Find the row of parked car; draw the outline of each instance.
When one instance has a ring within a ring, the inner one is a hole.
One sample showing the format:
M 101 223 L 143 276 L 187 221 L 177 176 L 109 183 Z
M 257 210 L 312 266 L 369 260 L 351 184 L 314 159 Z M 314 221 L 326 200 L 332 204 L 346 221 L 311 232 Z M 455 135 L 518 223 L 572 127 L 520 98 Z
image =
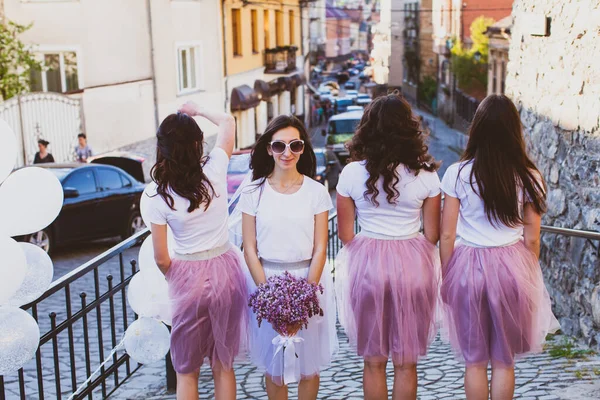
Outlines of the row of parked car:
M 120 236 L 123 240 L 145 228 L 140 212 L 140 199 L 147 182 L 142 166 L 144 158 L 129 153 L 114 152 L 88 159 L 88 163 L 52 163 L 35 165 L 53 173 L 59 180 L 63 188 L 64 196 L 63 206 L 58 216 L 53 223 L 43 230 L 30 235 L 14 238 L 19 241 L 27 241 L 40 247 L 49 253 L 62 246 L 75 243 Z M 335 187 L 342 167 L 332 150 L 316 149 L 317 165 L 317 175 L 313 178 L 331 188 Z M 228 198 L 233 195 L 249 170 L 250 150 L 233 153 L 228 171 Z

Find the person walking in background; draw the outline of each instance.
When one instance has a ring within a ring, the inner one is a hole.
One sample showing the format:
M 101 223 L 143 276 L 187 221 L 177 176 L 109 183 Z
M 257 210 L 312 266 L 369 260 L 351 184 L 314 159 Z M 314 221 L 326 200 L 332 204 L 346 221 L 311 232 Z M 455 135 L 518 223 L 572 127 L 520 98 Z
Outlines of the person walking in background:
M 343 170 L 337 186 L 338 226 L 340 238 L 344 245 L 336 260 L 336 290 L 339 319 L 350 340 L 364 360 L 363 383 L 365 400 L 387 399 L 386 366 L 390 357 L 394 366 L 394 380 L 392 400 L 417 399 L 417 361 L 424 356 L 436 333 L 435 315 L 439 304 L 439 289 L 441 270 L 438 251 L 436 246 L 439 236 L 441 195 L 439 178 L 436 172 L 438 165 L 427 151 L 423 135 L 407 101 L 396 93 L 374 99 L 367 107 L 349 146 L 351 161 Z M 362 230 L 355 236 L 355 216 Z M 419 233 L 422 225 L 424 233 Z
M 538 260 L 539 255 L 541 216 L 546 211 L 546 192 L 544 180 L 526 152 L 519 113 L 510 99 L 503 95 L 490 95 L 479 105 L 469 130 L 469 139 L 461 161 L 448 167 L 442 181 L 442 189 L 445 194 L 441 230 L 440 251 L 443 268 L 442 298 L 445 305 L 445 319 L 450 341 L 460 357 L 466 362 L 465 385 L 466 398 L 470 400 L 487 400 L 490 392 L 493 400 L 513 399 L 515 381 L 514 364 L 516 355 L 541 351 L 547 334 L 557 330 L 559 325 L 551 310 L 551 304 Z M 491 363 L 492 370 L 491 387 L 488 383 L 487 367 Z
M 76 161 L 84 163 L 88 161 L 86 160 L 93 155 L 92 149 L 87 143 L 87 137 L 85 133 L 79 133 L 78 136 L 78 144 L 75 148 Z
M 38 147 L 39 151 L 35 155 L 34 159 L 33 164 L 54 163 L 55 161 L 51 153 L 48 152 L 47 149 L 49 142 L 43 139 L 38 139 Z

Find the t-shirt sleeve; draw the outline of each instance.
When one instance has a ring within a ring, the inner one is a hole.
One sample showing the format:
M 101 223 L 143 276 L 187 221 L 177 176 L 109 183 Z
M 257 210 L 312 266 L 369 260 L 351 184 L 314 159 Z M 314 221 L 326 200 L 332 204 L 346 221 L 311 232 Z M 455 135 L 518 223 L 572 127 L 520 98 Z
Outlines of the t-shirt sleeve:
M 438 175 L 437 172 L 433 171 L 434 172 L 427 173 L 426 176 L 426 184 L 428 191 L 428 197 L 434 197 L 440 194 L 441 190 L 441 183 Z
M 336 189 L 337 193 L 344 197 L 351 197 L 351 178 L 352 174 L 350 170 L 352 169 L 352 164 L 348 164 L 345 168 L 343 168 L 340 174 L 338 182 Z
M 206 165 L 206 167 L 210 168 L 219 178 L 226 178 L 229 161 L 227 154 L 223 149 L 219 147 L 215 147 L 209 154 L 209 159 Z
M 333 208 L 333 204 L 329 193 L 324 186 L 321 186 L 321 184 L 317 184 L 320 186 L 319 195 L 315 208 L 314 215 L 320 214 Z
M 239 201 L 237 206 L 238 210 L 242 212 L 255 217 L 257 213 L 258 193 L 260 193 L 261 187 L 255 188 L 252 183 L 249 188 L 247 188 L 241 193 Z
M 454 164 L 449 167 L 448 168 L 445 173 L 441 183 L 441 190 L 446 194 L 452 197 L 458 198 L 458 193 L 457 195 L 456 187 L 458 172 L 458 164 Z
M 142 194 L 140 202 L 140 209 L 142 217 L 146 225 L 150 227 L 150 224 L 163 225 L 167 225 L 167 216 L 164 208 L 166 205 L 161 196 L 155 193 L 156 192 L 147 188 Z

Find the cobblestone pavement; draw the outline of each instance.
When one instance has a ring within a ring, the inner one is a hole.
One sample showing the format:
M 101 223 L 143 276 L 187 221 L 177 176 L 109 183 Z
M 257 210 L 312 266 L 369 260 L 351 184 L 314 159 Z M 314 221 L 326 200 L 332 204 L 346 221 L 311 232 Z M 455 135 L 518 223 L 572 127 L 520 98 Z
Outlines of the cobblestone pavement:
M 596 357 L 577 362 L 561 358 L 552 358 L 548 353 L 531 356 L 517 362 L 515 399 L 530 400 L 594 399 L 600 397 L 600 358 Z M 455 360 L 448 345 L 437 339 L 432 345 L 428 355 L 418 366 L 418 399 L 423 400 L 450 399 L 464 399 L 463 379 L 464 371 L 460 363 Z M 322 372 L 319 399 L 362 399 L 362 359 L 356 356 L 347 341 L 343 332 L 339 331 L 340 345 L 340 352 L 330 367 Z M 128 400 L 153 399 L 175 399 L 174 394 L 166 391 L 164 365 L 143 367 L 123 386 L 110 398 Z M 264 379 L 249 362 L 243 362 L 236 365 L 236 374 L 238 382 L 238 399 L 266 399 Z M 205 367 L 201 370 L 200 385 L 200 399 L 214 399 L 210 370 Z M 290 385 L 290 399 L 297 398 L 297 385 Z M 388 365 L 388 387 L 391 388 L 393 382 L 391 365 Z M 559 342 L 561 338 L 555 338 L 554 342 Z

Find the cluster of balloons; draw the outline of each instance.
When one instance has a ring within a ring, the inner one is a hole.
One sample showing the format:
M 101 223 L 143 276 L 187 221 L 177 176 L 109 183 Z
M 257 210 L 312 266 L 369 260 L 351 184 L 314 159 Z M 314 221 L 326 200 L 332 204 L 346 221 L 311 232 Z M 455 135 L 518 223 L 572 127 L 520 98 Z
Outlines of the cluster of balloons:
M 130 282 L 127 295 L 129 304 L 134 311 L 141 317 L 128 327 L 124 339 L 124 345 L 127 352 L 134 360 L 142 364 L 149 364 L 163 359 L 169 350 L 170 346 L 170 333 L 167 325 L 171 326 L 171 305 L 168 294 L 168 286 L 163 274 L 159 269 L 154 259 L 152 236 L 151 234 L 144 241 L 140 248 L 138 260 L 140 271 L 136 273 Z M 174 249 L 172 233 L 168 230 L 168 249 Z M 141 214 L 144 216 L 144 209 Z
M 32 167 L 25 168 L 12 172 L 15 165 L 17 154 L 17 142 L 13 131 L 5 121 L 0 119 L 0 251 L 2 255 L 0 261 L 0 339 L 0 375 L 4 375 L 18 370 L 34 356 L 39 346 L 40 332 L 36 320 L 20 307 L 30 303 L 40 297 L 49 287 L 52 281 L 54 270 L 52 261 L 46 252 L 33 244 L 16 242 L 12 237 L 31 234 L 46 228 L 58 215 L 63 205 L 63 191 L 60 181 L 50 172 L 42 168 Z

